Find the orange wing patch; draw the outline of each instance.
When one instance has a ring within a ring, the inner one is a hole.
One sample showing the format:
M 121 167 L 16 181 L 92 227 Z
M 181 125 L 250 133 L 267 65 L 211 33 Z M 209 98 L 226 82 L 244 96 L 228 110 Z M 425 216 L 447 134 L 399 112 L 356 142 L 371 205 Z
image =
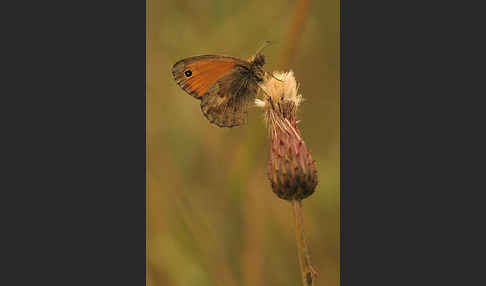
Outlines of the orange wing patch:
M 233 71 L 237 62 L 233 59 L 229 58 L 203 58 L 189 63 L 185 63 L 184 60 L 176 64 L 173 69 L 174 78 L 177 82 L 186 92 L 199 99 L 203 96 L 208 89 L 220 78 Z

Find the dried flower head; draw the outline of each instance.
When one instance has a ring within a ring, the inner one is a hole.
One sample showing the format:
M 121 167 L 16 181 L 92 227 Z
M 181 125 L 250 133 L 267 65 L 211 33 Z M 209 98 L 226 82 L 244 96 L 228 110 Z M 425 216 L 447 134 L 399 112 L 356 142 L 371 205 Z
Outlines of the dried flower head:
M 287 72 L 276 73 L 272 76 L 268 76 L 262 86 L 264 93 L 264 100 L 257 100 L 254 104 L 265 109 L 266 120 L 268 125 L 271 139 L 271 147 L 270 156 L 267 169 L 267 174 L 271 184 L 273 192 L 281 199 L 290 200 L 301 200 L 309 196 L 314 192 L 317 185 L 317 172 L 315 167 L 315 163 L 308 151 L 300 131 L 297 126 L 296 115 L 299 106 L 303 99 L 301 95 L 297 93 L 298 87 L 292 71 Z

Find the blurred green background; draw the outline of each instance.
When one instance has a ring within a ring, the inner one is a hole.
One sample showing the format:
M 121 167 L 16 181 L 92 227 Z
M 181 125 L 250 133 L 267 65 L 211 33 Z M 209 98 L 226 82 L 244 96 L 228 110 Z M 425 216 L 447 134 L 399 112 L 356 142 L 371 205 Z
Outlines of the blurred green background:
M 219 0 L 197 1 L 172 1 L 148 0 L 147 5 L 147 285 L 226 285 L 301 285 L 295 237 L 290 203 L 279 199 L 272 193 L 266 174 L 269 142 L 261 110 L 252 107 L 247 125 L 230 129 L 211 126 L 201 113 L 198 101 L 181 90 L 173 80 L 170 69 L 177 60 L 187 57 L 204 54 L 228 55 L 246 59 L 253 55 L 266 39 L 275 43 L 263 51 L 268 61 L 264 68 L 268 72 L 291 68 L 300 84 L 299 92 L 305 99 L 298 112 L 299 127 L 317 165 L 319 182 L 315 193 L 304 201 L 304 225 L 312 261 L 319 274 L 315 285 L 339 285 L 339 69 L 339 0 L 310 1 L 237 1 Z

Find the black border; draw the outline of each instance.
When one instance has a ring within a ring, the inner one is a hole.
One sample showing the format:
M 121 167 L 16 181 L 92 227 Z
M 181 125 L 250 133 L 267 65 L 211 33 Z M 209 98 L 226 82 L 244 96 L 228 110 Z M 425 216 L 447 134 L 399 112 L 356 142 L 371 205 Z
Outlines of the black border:
M 466 24 L 480 16 L 472 16 L 470 6 L 451 5 L 444 3 L 436 5 L 426 2 L 341 1 L 341 252 L 341 285 L 459 285 L 471 280 L 475 266 L 468 263 L 470 253 L 476 253 L 471 243 L 478 236 L 470 234 L 480 222 L 472 223 L 483 200 L 471 199 L 472 192 L 484 183 L 473 183 L 471 174 L 478 171 L 469 168 L 468 160 L 477 156 L 472 147 L 478 141 L 467 139 L 465 127 L 473 134 L 484 127 L 471 128 L 480 105 L 470 103 L 468 95 L 476 96 L 482 88 L 474 89 L 468 76 L 475 77 L 465 65 L 475 63 L 477 59 L 469 58 L 473 45 L 466 44 L 466 33 L 475 27 Z M 482 32 L 478 31 L 469 35 L 473 40 Z
M 47 3 L 30 4 L 22 3 L 3 11 L 13 16 L 3 42 L 9 62 L 2 65 L 9 73 L 2 86 L 10 90 L 1 93 L 8 103 L 3 105 L 4 121 L 9 127 L 3 131 L 4 152 L 3 162 L 7 167 L 2 186 L 2 192 L 10 197 L 3 199 L 3 217 L 10 221 L 2 231 L 8 251 L 2 253 L 7 267 L 3 272 L 9 281 L 1 284 L 27 284 L 26 280 L 33 280 L 36 284 L 65 285 L 145 285 L 146 155 L 146 55 L 146 1 L 105 1 L 85 2 Z

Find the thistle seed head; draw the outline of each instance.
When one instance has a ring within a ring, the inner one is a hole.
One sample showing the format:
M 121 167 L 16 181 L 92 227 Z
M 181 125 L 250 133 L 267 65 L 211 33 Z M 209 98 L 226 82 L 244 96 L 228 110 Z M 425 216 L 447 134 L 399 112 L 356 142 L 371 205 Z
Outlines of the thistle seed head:
M 267 168 L 267 174 L 271 184 L 273 192 L 281 199 L 290 200 L 301 200 L 309 196 L 314 192 L 317 185 L 317 172 L 315 166 L 315 162 L 308 151 L 300 131 L 297 126 L 296 116 L 297 110 L 302 100 L 302 96 L 297 93 L 298 87 L 292 71 L 285 73 L 277 73 L 272 76 L 268 76 L 262 86 L 265 94 L 263 100 L 256 101 L 255 104 L 265 109 L 265 117 L 269 128 L 271 143 L 270 155 Z

